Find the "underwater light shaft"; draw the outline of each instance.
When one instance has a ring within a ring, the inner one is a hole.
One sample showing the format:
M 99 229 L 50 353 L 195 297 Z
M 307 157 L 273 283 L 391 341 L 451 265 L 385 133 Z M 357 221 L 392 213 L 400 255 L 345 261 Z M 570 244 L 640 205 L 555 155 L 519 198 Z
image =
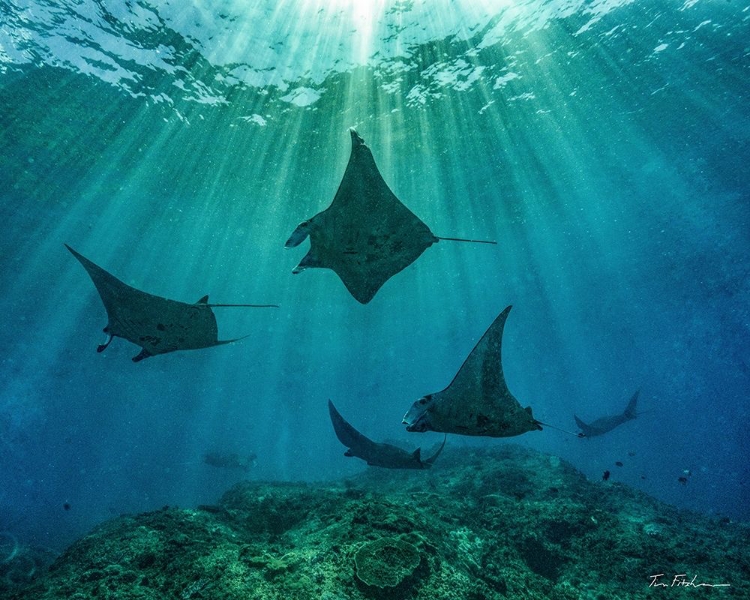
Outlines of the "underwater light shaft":
M 286 3 L 201 3 L 34 5 L 32 10 L 10 11 L 0 32 L 0 152 L 3 156 L 0 253 L 3 365 L 0 446 L 10 480 L 5 497 L 10 513 L 37 497 L 29 530 L 43 539 L 64 502 L 73 507 L 55 531 L 68 538 L 112 512 L 212 502 L 239 474 L 206 468 L 200 457 L 211 452 L 258 456 L 249 478 L 316 479 L 353 473 L 359 468 L 343 458 L 325 409 L 328 399 L 372 438 L 425 449 L 442 439 L 403 432 L 400 420 L 407 406 L 430 391 L 443 389 L 500 310 L 515 306 L 504 337 L 502 364 L 510 391 L 542 421 L 572 429 L 574 412 L 586 420 L 617 412 L 637 388 L 645 414 L 597 440 L 581 442 L 547 431 L 514 439 L 570 459 L 593 480 L 634 451 L 614 477 L 681 506 L 746 516 L 741 423 L 746 416 L 748 320 L 747 98 L 741 10 L 729 3 L 656 6 L 641 2 L 573 3 Z M 291 275 L 309 247 L 283 248 L 298 223 L 328 208 L 341 182 L 351 150 L 350 126 L 364 139 L 387 186 L 436 236 L 496 240 L 497 246 L 440 241 L 385 283 L 367 306 L 354 300 L 334 272 L 322 268 Z M 65 242 L 138 290 L 190 304 L 208 293 L 212 303 L 279 304 L 272 312 L 216 311 L 220 339 L 249 336 L 235 345 L 156 356 L 134 366 L 135 345 L 119 339 L 98 355 L 107 315 L 90 280 L 64 248 Z M 686 488 L 674 477 L 686 468 L 695 474 Z M 465 442 L 453 435 L 446 444 L 446 456 Z M 695 425 L 689 431 L 667 417 L 676 415 Z M 704 451 L 721 438 L 721 454 Z

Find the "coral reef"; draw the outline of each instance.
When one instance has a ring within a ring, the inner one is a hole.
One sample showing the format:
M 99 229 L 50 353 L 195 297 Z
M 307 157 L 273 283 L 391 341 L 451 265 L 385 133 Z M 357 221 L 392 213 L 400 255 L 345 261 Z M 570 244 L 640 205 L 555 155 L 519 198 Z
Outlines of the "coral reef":
M 380 588 L 394 588 L 404 583 L 414 572 L 421 560 L 419 550 L 412 544 L 402 539 L 386 537 L 364 543 L 355 554 L 356 574 L 360 581 L 369 586 Z
M 655 583 L 667 585 L 670 598 L 692 597 L 708 590 L 726 597 L 746 598 L 750 584 L 750 526 L 680 511 L 617 483 L 588 480 L 562 460 L 508 444 L 488 449 L 447 449 L 442 461 L 429 471 L 401 472 L 372 469 L 347 481 L 321 484 L 242 483 L 227 491 L 218 504 L 193 510 L 170 508 L 135 516 L 125 516 L 103 524 L 67 549 L 48 569 L 24 589 L 9 594 L 13 600 L 154 599 L 362 600 L 408 598 L 412 600 L 525 598 L 530 599 L 623 599 L 652 597 Z M 694 588 L 699 584 L 730 584 L 711 590 Z M 675 576 L 684 574 L 683 585 L 673 584 Z

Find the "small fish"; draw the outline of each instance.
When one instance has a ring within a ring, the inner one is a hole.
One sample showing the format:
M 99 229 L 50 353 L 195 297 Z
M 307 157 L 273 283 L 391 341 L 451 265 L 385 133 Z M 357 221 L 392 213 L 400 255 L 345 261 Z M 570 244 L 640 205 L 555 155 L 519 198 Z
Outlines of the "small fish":
M 609 470 L 605 470 L 602 477 L 603 480 L 606 481 L 610 478 L 610 472 Z
M 629 451 L 628 454 L 629 457 L 634 457 L 636 454 L 636 452 L 634 451 Z
M 619 467 L 623 467 L 624 466 L 622 462 L 621 461 L 617 461 L 616 460 L 615 465 Z
M 63 509 L 66 511 L 68 511 L 71 509 L 71 505 L 67 502 L 66 501 L 63 505 Z
M 687 477 L 683 476 L 679 476 L 678 480 L 682 485 L 686 485 L 688 480 Z

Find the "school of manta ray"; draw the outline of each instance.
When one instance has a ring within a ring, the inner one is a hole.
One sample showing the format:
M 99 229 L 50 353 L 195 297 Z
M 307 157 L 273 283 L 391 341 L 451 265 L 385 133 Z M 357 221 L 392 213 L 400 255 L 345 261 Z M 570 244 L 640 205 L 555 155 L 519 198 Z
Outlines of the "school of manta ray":
M 293 270 L 294 275 L 311 268 L 326 268 L 334 271 L 354 299 L 364 305 L 371 301 L 384 284 L 418 259 L 425 250 L 441 241 L 496 245 L 495 241 L 437 236 L 394 195 L 379 171 L 371 151 L 357 132 L 351 128 L 351 154 L 339 187 L 329 207 L 299 224 L 286 242 L 285 248 L 297 247 L 310 237 L 310 249 Z M 440 391 L 428 393 L 415 401 L 401 420 L 409 432 L 436 432 L 469 436 L 510 437 L 552 426 L 535 419 L 530 406 L 523 407 L 507 387 L 502 366 L 503 332 L 512 307 L 508 305 L 491 323 L 448 385 Z M 106 310 L 107 323 L 103 331 L 108 337 L 96 350 L 102 353 L 117 336 L 139 347 L 141 351 L 131 359 L 136 362 L 167 352 L 205 348 L 239 341 L 242 337 L 220 340 L 214 308 L 278 308 L 273 304 L 215 304 L 206 295 L 193 303 L 163 298 L 129 286 L 72 248 L 65 245 L 89 275 Z M 425 469 L 431 467 L 442 452 L 445 442 L 426 459 L 419 448 L 411 452 L 390 444 L 372 441 L 347 422 L 329 399 L 328 408 L 335 435 L 347 449 L 344 455 L 361 459 L 371 466 L 395 469 Z M 622 414 L 600 418 L 588 424 L 575 417 L 582 438 L 602 435 L 636 417 L 637 391 Z

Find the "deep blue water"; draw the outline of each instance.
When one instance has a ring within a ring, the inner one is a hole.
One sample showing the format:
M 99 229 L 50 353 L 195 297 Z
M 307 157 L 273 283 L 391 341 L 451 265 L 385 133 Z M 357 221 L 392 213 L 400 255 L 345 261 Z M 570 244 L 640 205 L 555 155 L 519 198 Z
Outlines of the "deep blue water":
M 637 388 L 643 415 L 600 438 L 581 440 L 549 428 L 507 440 L 450 436 L 445 451 L 469 444 L 519 443 L 566 458 L 594 480 L 610 469 L 613 478 L 681 507 L 748 520 L 750 349 L 750 6 L 745 1 L 581 2 L 530 0 L 524 3 L 414 2 L 315 5 L 302 2 L 241 3 L 0 1 L 0 473 L 0 527 L 35 542 L 60 548 L 101 520 L 120 513 L 212 502 L 245 473 L 212 468 L 201 457 L 211 451 L 258 455 L 250 477 L 261 479 L 322 479 L 355 473 L 364 463 L 343 457 L 327 416 L 328 398 L 367 436 L 427 448 L 443 439 L 439 434 L 406 434 L 400 418 L 417 397 L 445 388 L 483 331 L 506 305 L 515 305 L 505 331 L 503 363 L 510 390 L 543 421 L 574 431 L 573 413 L 586 420 L 620 412 Z M 498 247 L 440 243 L 387 283 L 369 305 L 358 304 L 330 270 L 290 274 L 307 249 L 282 247 L 298 223 L 329 206 L 351 151 L 347 128 L 357 127 L 395 194 L 438 235 L 497 239 Z M 214 302 L 278 303 L 279 310 L 216 310 L 221 338 L 250 335 L 236 345 L 158 356 L 133 365 L 137 347 L 121 339 L 97 355 L 107 317 L 95 288 L 62 244 L 67 243 L 137 289 L 191 303 L 208 292 Z

